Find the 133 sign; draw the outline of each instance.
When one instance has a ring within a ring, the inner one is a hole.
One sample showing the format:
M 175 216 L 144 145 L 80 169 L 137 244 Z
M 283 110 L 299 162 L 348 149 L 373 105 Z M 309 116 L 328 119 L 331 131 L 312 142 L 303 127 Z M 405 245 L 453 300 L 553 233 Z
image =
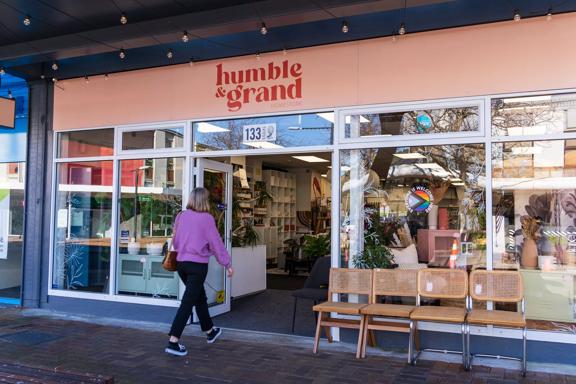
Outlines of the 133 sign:
M 269 124 L 263 124 L 247 125 L 243 126 L 243 142 L 260 142 L 262 141 L 271 142 L 276 140 L 276 123 L 271 123 Z

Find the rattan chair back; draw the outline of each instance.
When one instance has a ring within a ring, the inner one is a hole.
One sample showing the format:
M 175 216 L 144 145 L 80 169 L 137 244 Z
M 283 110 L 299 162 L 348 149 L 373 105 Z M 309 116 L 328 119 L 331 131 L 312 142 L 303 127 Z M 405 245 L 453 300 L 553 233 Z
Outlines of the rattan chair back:
M 373 269 L 373 285 L 371 302 L 376 303 L 377 296 L 389 296 L 412 297 L 417 297 L 417 280 L 418 270 L 414 269 L 408 269 L 404 270 L 398 269 Z
M 470 274 L 470 295 L 474 300 L 481 301 L 510 302 L 518 302 L 522 301 L 524 294 L 522 275 L 517 271 L 498 271 L 476 270 Z
M 468 293 L 468 275 L 465 270 L 437 268 L 429 268 L 419 270 L 418 275 L 418 294 L 423 297 L 446 299 L 464 299 Z
M 329 292 L 329 301 L 332 301 L 332 294 L 347 294 L 370 295 L 372 287 L 372 270 L 366 269 L 333 268 L 332 268 L 330 271 Z

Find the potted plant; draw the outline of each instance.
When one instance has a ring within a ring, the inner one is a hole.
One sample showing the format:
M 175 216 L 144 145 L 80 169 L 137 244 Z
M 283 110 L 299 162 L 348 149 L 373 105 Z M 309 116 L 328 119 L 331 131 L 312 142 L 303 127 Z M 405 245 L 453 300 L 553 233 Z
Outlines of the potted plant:
M 323 256 L 330 255 L 330 242 L 329 235 L 324 235 L 320 234 L 315 236 L 309 235 L 304 236 L 304 244 L 302 250 L 304 254 L 309 260 L 313 264 L 316 259 Z
M 353 263 L 355 268 L 360 269 L 389 269 L 394 268 L 397 266 L 394 262 L 394 256 L 388 247 L 381 245 L 367 245 L 361 253 L 354 258 Z

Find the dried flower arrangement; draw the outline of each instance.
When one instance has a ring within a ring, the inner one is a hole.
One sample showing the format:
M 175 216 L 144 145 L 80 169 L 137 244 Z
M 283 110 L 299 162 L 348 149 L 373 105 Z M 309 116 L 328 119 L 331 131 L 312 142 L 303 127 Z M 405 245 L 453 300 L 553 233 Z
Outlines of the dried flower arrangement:
M 538 217 L 536 217 L 525 215 L 521 217 L 521 223 L 522 233 L 525 239 L 530 239 L 536 241 L 540 238 L 542 234 L 541 234 L 540 230 L 541 226 L 541 219 Z

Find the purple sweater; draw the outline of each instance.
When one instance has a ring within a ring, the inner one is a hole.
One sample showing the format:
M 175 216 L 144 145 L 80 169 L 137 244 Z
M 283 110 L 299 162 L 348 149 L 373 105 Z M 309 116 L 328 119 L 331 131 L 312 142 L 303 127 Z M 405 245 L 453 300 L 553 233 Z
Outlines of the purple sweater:
M 215 256 L 219 264 L 228 268 L 231 264 L 231 258 L 221 238 L 212 215 L 207 212 L 198 212 L 188 209 L 178 215 L 175 225 L 176 234 L 173 241 L 174 248 L 177 252 L 177 261 L 190 261 L 200 263 L 208 263 L 211 255 Z

